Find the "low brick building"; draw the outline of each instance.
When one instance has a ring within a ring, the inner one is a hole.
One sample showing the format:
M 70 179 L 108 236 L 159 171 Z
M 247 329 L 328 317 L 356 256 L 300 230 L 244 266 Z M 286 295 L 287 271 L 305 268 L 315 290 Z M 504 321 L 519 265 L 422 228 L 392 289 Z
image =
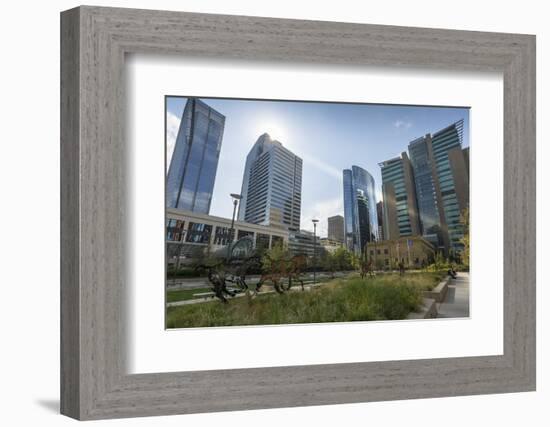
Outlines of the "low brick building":
M 425 265 L 432 263 L 435 257 L 435 249 L 431 243 L 419 236 L 413 237 L 404 237 L 396 239 L 372 242 L 368 243 L 366 252 L 369 259 L 373 261 L 376 269 L 390 269 L 397 268 L 401 261 L 407 268 L 420 268 Z

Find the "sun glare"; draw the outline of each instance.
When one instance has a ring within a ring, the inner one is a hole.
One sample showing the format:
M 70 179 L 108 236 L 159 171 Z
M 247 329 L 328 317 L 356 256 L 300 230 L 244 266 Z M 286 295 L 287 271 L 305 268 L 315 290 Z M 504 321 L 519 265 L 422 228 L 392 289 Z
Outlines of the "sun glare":
M 277 140 L 284 144 L 286 143 L 288 144 L 287 138 L 287 134 L 286 130 L 282 124 L 277 122 L 273 120 L 260 120 L 258 126 L 258 134 L 268 133 L 272 138 Z

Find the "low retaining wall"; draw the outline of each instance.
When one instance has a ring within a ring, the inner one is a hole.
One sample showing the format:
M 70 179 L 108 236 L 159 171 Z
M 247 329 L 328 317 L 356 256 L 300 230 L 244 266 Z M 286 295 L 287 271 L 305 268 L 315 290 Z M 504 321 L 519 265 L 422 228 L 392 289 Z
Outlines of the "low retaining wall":
M 448 276 L 436 286 L 433 290 L 429 291 L 424 291 L 422 295 L 426 298 L 434 299 L 435 301 L 439 303 L 443 302 L 446 296 L 448 290 L 448 286 L 450 281 L 450 277 Z
M 407 317 L 407 319 L 423 319 L 436 318 L 438 314 L 437 309 L 436 301 L 431 298 L 423 298 L 423 304 L 420 311 L 411 313 Z

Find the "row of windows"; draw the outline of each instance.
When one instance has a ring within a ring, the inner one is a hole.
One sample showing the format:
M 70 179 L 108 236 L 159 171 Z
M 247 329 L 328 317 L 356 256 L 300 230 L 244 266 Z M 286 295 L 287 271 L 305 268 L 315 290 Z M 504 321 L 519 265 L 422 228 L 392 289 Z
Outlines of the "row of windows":
M 302 159 L 295 155 L 289 150 L 282 146 L 278 146 L 280 147 L 276 147 L 274 151 L 275 151 L 276 155 L 287 160 L 291 162 L 295 162 L 301 166 L 302 162 Z
M 402 168 L 400 167 L 401 168 L 391 171 L 382 170 L 382 180 L 384 183 L 387 182 L 391 182 L 399 180 L 402 180 L 404 175 L 403 172 Z
M 274 167 L 289 174 L 294 174 L 297 169 L 301 172 L 301 167 L 298 166 L 294 160 L 291 160 L 283 159 L 277 156 L 276 155 L 273 159 L 273 163 Z
M 213 241 L 211 242 L 215 245 L 227 245 L 231 240 L 232 233 L 230 227 L 220 226 L 215 227 L 209 224 L 190 222 L 187 230 L 184 230 L 185 221 L 181 220 L 169 219 L 167 222 L 167 240 L 173 242 L 183 242 L 209 244 L 213 229 L 214 229 Z M 270 235 L 262 233 L 256 233 L 256 248 L 269 248 Z M 237 240 L 247 236 L 253 236 L 254 232 L 243 230 L 239 230 L 237 234 Z M 271 236 L 272 244 L 283 242 L 283 238 L 280 236 Z
M 264 211 L 267 207 L 267 198 L 264 196 L 262 199 L 258 200 L 251 200 L 247 201 L 245 216 L 251 215 L 261 211 Z
M 447 151 L 452 148 L 460 145 L 459 137 L 457 133 L 455 132 L 433 139 L 432 144 L 434 156 L 442 152 L 443 151 Z

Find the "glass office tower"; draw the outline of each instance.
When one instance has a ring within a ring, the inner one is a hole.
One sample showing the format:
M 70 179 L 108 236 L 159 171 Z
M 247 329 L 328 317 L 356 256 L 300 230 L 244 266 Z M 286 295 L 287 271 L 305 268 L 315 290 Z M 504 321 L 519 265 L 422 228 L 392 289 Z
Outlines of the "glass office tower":
M 446 245 L 444 240 L 438 200 L 438 196 L 437 181 L 434 176 L 432 145 L 431 137 L 429 134 L 412 141 L 409 145 L 409 153 L 414 175 L 416 193 L 420 224 L 420 231 L 423 237 L 430 242 L 437 248 L 444 248 Z
M 365 170 L 357 166 L 352 166 L 352 168 L 343 170 L 344 211 L 345 241 L 347 248 L 357 254 L 361 254 L 364 250 L 366 244 L 371 241 L 378 240 L 378 225 L 375 192 L 375 185 L 374 178 Z
M 461 146 L 462 142 L 463 121 L 461 120 L 433 134 L 431 139 L 434 163 L 441 199 L 441 209 L 446 225 L 450 250 L 460 252 L 463 248 L 461 241 L 463 234 L 463 227 L 460 221 L 460 213 L 469 203 L 469 179 L 465 165 L 466 161 L 467 151 L 463 151 Z
M 223 135 L 225 120 L 224 116 L 197 98 L 189 98 L 185 106 L 167 176 L 166 187 L 166 204 L 168 208 L 177 208 L 207 214 L 209 213 Z
M 239 207 L 238 220 L 262 225 L 277 226 L 293 231 L 299 231 L 300 227 L 302 180 L 302 159 L 287 149 L 278 141 L 272 139 L 267 132 L 259 137 L 247 156 L 241 191 L 242 198 Z
M 344 205 L 344 221 L 345 243 L 348 250 L 353 251 L 355 238 L 354 237 L 354 196 L 352 171 L 346 168 L 343 172 L 343 183 Z
M 433 134 L 428 134 L 409 143 L 409 151 L 414 173 L 422 236 L 447 253 L 451 251 L 459 252 L 462 248 L 461 240 L 463 236 L 462 226 L 460 222 L 460 214 L 469 204 L 468 149 L 462 149 L 463 120 L 460 120 Z
M 399 157 L 381 163 L 384 201 L 384 231 L 386 240 L 411 235 L 421 235 L 444 253 L 460 252 L 462 248 L 463 229 L 460 218 L 461 214 L 469 205 L 469 148 L 462 149 L 463 120 L 460 120 L 439 131 L 413 140 L 408 146 L 410 159 L 405 152 Z
M 391 240 L 406 236 L 419 235 L 418 213 L 412 168 L 411 163 L 406 153 L 404 151 L 401 156 L 383 162 L 379 164 L 381 168 L 382 181 L 384 224 L 384 238 Z

